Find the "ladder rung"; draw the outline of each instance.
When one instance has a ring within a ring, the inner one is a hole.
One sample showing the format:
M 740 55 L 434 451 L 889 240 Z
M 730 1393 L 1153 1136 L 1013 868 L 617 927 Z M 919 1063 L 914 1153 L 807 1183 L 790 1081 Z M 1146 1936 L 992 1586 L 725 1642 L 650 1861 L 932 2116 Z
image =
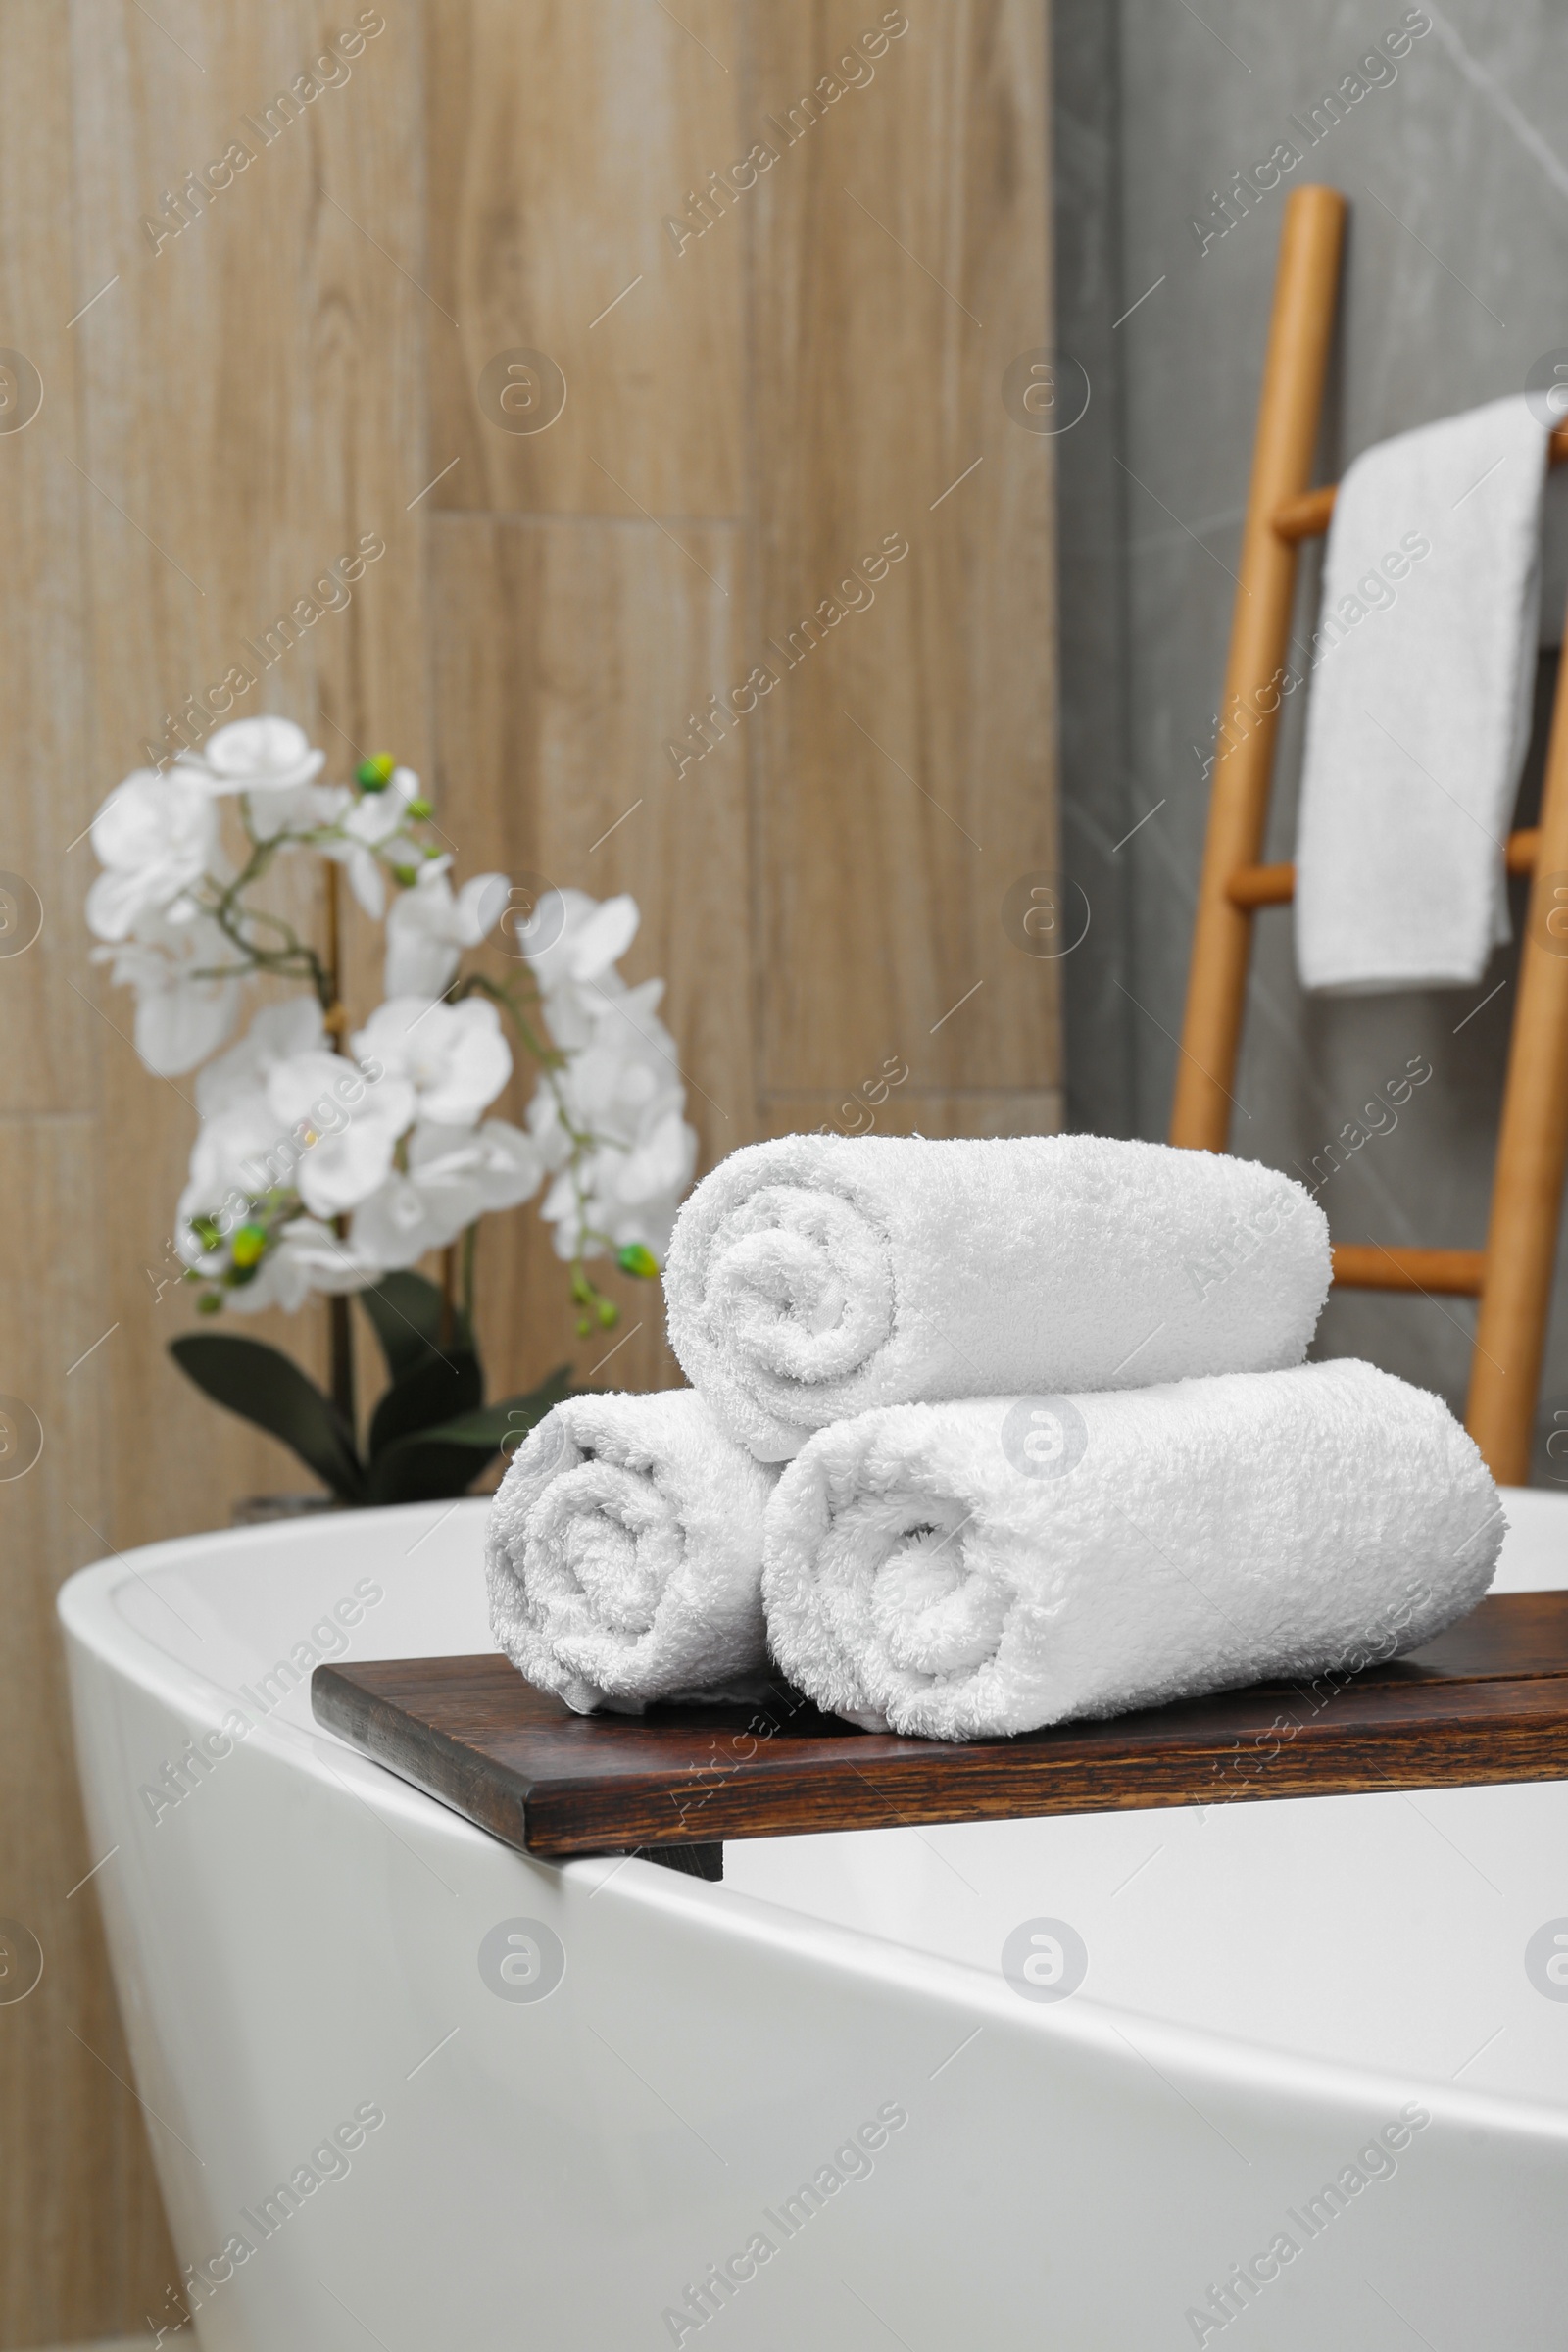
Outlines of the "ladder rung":
M 1233 874 L 1227 885 L 1226 895 L 1236 906 L 1249 909 L 1289 903 L 1295 899 L 1296 869 L 1293 862 L 1246 867 Z
M 1327 533 L 1336 499 L 1337 486 L 1331 484 L 1299 495 L 1282 503 L 1273 515 L 1272 526 L 1276 536 L 1292 544 Z
M 1349 1288 L 1469 1296 L 1479 1296 L 1484 1286 L 1485 1251 L 1450 1249 L 1385 1248 L 1378 1245 L 1335 1245 L 1332 1251 L 1333 1279 L 1339 1286 Z
M 1295 896 L 1296 870 L 1293 863 L 1247 866 L 1232 875 L 1225 892 L 1232 904 L 1247 910 L 1290 903 Z M 1527 828 L 1511 833 L 1506 846 L 1505 864 L 1508 873 L 1517 876 L 1533 874 L 1540 839 L 1540 828 Z
M 1272 528 L 1277 536 L 1289 544 L 1326 534 L 1333 514 L 1338 485 L 1326 485 L 1281 502 L 1272 518 Z M 1548 441 L 1548 460 L 1553 465 L 1568 463 L 1568 422 L 1554 428 Z

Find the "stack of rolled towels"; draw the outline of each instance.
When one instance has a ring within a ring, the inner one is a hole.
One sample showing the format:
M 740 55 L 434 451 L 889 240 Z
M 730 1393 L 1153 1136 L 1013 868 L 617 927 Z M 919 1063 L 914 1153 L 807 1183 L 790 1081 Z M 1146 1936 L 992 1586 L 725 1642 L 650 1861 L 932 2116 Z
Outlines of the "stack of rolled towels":
M 952 1141 L 798 1135 L 737 1151 L 697 1187 L 679 1213 L 665 1274 L 670 1343 L 692 1387 L 648 1395 L 579 1394 L 554 1408 L 521 1445 L 496 1495 L 487 1549 L 497 1642 L 524 1676 L 580 1711 L 735 1693 L 770 1666 L 820 1706 L 868 1728 L 950 1740 L 1003 1736 L 1267 1680 L 1345 1671 L 1417 1647 L 1475 1604 L 1491 1581 L 1505 1523 L 1477 1448 L 1441 1400 L 1358 1360 L 1303 1361 L 1331 1280 L 1326 1219 L 1303 1188 L 1274 1170 L 1230 1157 L 1089 1136 Z

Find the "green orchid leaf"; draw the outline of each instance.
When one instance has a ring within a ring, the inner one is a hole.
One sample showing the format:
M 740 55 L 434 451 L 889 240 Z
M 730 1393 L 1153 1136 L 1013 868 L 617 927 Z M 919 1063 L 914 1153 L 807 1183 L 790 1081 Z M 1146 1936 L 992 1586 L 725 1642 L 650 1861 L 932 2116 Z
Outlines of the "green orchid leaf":
M 169 1350 L 187 1377 L 215 1401 L 259 1426 L 288 1446 L 330 1490 L 348 1502 L 364 1500 L 367 1481 L 349 1430 L 334 1404 L 289 1356 L 266 1344 L 223 1333 L 191 1333 L 172 1340 Z
M 444 1297 L 438 1285 L 412 1271 L 395 1271 L 357 1296 L 378 1336 L 390 1378 L 395 1382 L 441 1347 Z M 450 1310 L 450 1337 L 442 1351 L 448 1356 L 474 1352 L 471 1331 L 462 1311 L 454 1304 Z
M 412 1435 L 426 1433 L 481 1406 L 484 1383 L 477 1356 L 469 1349 L 426 1348 L 394 1381 L 379 1399 L 369 1426 L 368 1450 L 372 1464 L 392 1446 Z
M 507 1444 L 512 1437 L 520 1441 L 555 1404 L 572 1393 L 570 1366 L 559 1366 L 536 1390 L 481 1406 L 423 1434 L 453 1443 L 487 1446 L 491 1451 L 506 1446 L 510 1453 L 516 1447 Z
M 389 1504 L 463 1496 L 482 1470 L 493 1448 L 438 1442 L 429 1432 L 417 1432 L 402 1439 L 387 1448 L 372 1465 L 366 1497 L 370 1504 Z
M 514 1449 L 510 1441 L 521 1438 L 558 1402 L 572 1392 L 569 1366 L 562 1365 L 533 1391 L 466 1411 L 442 1424 L 412 1431 L 389 1444 L 373 1460 L 366 1499 L 378 1503 L 435 1499 L 464 1494 L 499 1448 Z

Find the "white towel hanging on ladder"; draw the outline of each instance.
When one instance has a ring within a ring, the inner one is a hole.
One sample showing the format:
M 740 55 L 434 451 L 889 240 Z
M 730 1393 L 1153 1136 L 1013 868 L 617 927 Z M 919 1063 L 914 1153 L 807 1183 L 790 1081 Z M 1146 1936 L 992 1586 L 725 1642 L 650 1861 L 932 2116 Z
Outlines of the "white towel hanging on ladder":
M 1307 990 L 1345 994 L 1474 985 L 1508 930 L 1504 848 L 1529 730 L 1541 604 L 1541 540 L 1547 431 L 1521 395 L 1404 434 L 1362 453 L 1340 484 L 1326 551 L 1298 822 L 1296 913 L 1298 973 Z

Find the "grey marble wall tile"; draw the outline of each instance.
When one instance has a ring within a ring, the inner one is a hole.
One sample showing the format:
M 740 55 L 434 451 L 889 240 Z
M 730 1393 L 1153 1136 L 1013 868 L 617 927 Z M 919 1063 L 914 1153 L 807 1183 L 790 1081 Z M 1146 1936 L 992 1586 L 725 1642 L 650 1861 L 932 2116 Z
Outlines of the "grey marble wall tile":
M 1108 902 L 1097 969 L 1128 990 L 1127 1079 L 1131 1130 L 1157 1138 L 1167 1120 L 1207 798 L 1203 777 L 1229 631 L 1237 551 L 1284 191 L 1310 178 L 1339 186 L 1351 202 L 1343 311 L 1323 431 L 1322 479 L 1389 432 L 1522 388 L 1531 361 L 1568 338 L 1568 12 L 1559 0 L 1445 0 L 1396 70 L 1310 142 L 1311 110 L 1408 11 L 1364 0 L 1122 0 L 1117 12 L 1113 196 L 1119 261 L 1100 266 L 1109 318 L 1155 287 L 1114 333 L 1122 569 L 1083 574 L 1104 611 L 1064 644 L 1064 742 L 1090 739 L 1090 712 L 1123 711 L 1126 822 L 1164 803 L 1124 848 L 1125 903 Z M 1305 1000 L 1296 983 L 1289 912 L 1260 916 L 1232 1148 L 1274 1164 L 1304 1169 L 1386 1077 L 1416 1055 L 1434 1067 L 1398 1123 L 1321 1186 L 1336 1238 L 1478 1246 L 1485 1236 L 1496 1110 L 1513 995 L 1513 958 L 1501 953 L 1473 999 L 1505 985 L 1472 1020 L 1472 999 L 1444 992 L 1353 1001 Z M 1320 1352 L 1364 1354 L 1463 1403 L 1474 1311 L 1466 1302 L 1337 1294 L 1323 1322 Z M 1224 234 L 1200 241 L 1214 192 L 1284 140 L 1304 151 L 1302 162 Z M 1059 147 L 1057 251 L 1090 252 L 1106 232 L 1069 218 L 1095 204 L 1094 177 Z M 1282 741 L 1269 850 L 1291 856 L 1300 726 L 1297 710 Z M 1543 1399 L 1543 1430 L 1568 1401 L 1568 1312 L 1556 1313 Z M 1084 270 L 1071 329 L 1088 343 L 1097 287 Z M 1315 610 L 1315 564 L 1306 564 L 1297 619 L 1304 633 Z M 1069 1025 L 1069 1059 L 1100 1043 L 1089 1020 Z M 1094 1082 L 1069 1070 L 1074 1102 L 1094 1102 Z

